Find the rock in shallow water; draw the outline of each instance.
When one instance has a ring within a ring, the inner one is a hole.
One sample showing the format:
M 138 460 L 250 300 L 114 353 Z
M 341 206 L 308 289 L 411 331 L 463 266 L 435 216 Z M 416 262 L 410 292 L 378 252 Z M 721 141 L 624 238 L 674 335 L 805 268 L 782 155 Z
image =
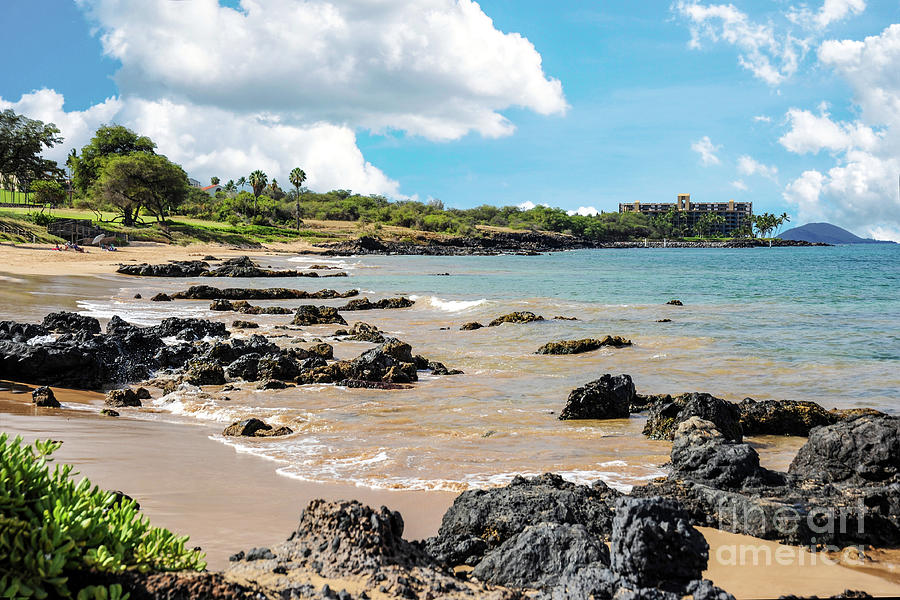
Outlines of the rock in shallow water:
M 276 437 L 293 434 L 293 431 L 289 428 L 284 426 L 275 428 L 256 418 L 251 418 L 236 422 L 226 428 L 223 432 L 222 436 L 235 437 Z
M 504 323 L 520 324 L 544 320 L 544 318 L 529 311 L 518 311 L 504 315 L 503 315 L 492 320 L 488 325 L 490 327 L 498 326 Z
M 562 420 L 583 419 L 602 419 L 629 418 L 631 404 L 635 396 L 635 387 L 630 376 L 626 374 L 618 375 L 605 374 L 601 378 L 588 383 L 570 393 L 565 407 L 558 418 Z
M 116 408 L 125 407 L 138 407 L 142 406 L 141 400 L 137 396 L 135 392 L 129 388 L 111 390 L 106 394 L 105 403 L 108 406 Z
M 36 388 L 32 393 L 32 400 L 35 405 L 41 407 L 48 407 L 59 408 L 61 406 L 51 388 L 44 386 Z
M 761 401 L 755 401 L 751 398 L 746 398 L 739 404 L 741 425 L 744 435 L 775 435 L 808 436 L 811 429 L 815 427 L 834 423 L 838 418 L 816 403 L 808 401 L 773 400 Z
M 620 336 L 610 336 L 608 335 L 598 339 L 592 338 L 588 338 L 576 340 L 568 340 L 557 342 L 550 342 L 542 346 L 537 350 L 537 354 L 557 355 L 578 354 L 593 351 L 607 346 L 617 348 L 631 346 L 632 342 Z
M 740 411 L 737 405 L 706 393 L 695 392 L 673 397 L 664 396 L 651 405 L 647 422 L 642 432 L 652 439 L 673 439 L 678 424 L 694 416 L 713 422 L 718 430 L 727 438 L 736 442 L 742 442 L 742 431 L 740 421 Z

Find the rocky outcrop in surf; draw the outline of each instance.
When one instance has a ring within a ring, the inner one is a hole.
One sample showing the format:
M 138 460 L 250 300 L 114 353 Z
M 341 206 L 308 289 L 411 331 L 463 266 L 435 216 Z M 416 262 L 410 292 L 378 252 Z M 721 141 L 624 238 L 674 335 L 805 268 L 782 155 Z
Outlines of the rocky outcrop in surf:
M 94 389 L 143 380 L 159 369 L 166 367 L 181 367 L 204 350 L 201 346 L 195 346 L 192 342 L 206 338 L 228 337 L 225 324 L 196 319 L 167 318 L 155 327 L 136 327 L 115 316 L 108 322 L 106 333 L 100 333 L 97 320 L 79 315 L 56 313 L 48 316 L 48 324 L 58 331 L 79 327 L 77 331 L 51 335 L 51 331 L 42 326 L 5 322 L 0 324 L 0 378 L 42 385 Z M 172 345 L 163 340 L 173 340 Z
M 292 434 L 294 432 L 290 428 L 284 426 L 276 428 L 257 418 L 250 418 L 233 423 L 224 429 L 222 435 L 229 437 L 278 437 Z
M 607 335 L 602 338 L 588 338 L 576 340 L 567 340 L 556 342 L 550 342 L 540 347 L 536 353 L 541 354 L 555 355 L 578 354 L 593 351 L 605 347 L 621 348 L 631 346 L 632 342 L 620 336 L 613 336 Z
M 341 311 L 353 311 L 383 309 L 394 309 L 407 308 L 413 306 L 415 301 L 405 297 L 386 298 L 373 302 L 366 297 L 352 300 L 337 309 Z
M 135 276 L 181 278 L 190 277 L 231 277 L 254 278 L 301 277 L 347 277 L 345 272 L 321 274 L 316 271 L 284 270 L 276 270 L 264 268 L 247 256 L 243 256 L 224 260 L 217 268 L 212 268 L 208 262 L 196 260 L 192 261 L 172 261 L 162 264 L 150 264 L 146 263 L 126 265 L 120 265 L 116 272 L 122 274 Z
M 353 297 L 359 294 L 359 290 L 351 290 L 344 292 L 327 289 L 314 292 L 289 288 L 221 288 L 205 285 L 190 286 L 187 290 L 168 295 L 169 299 L 208 300 L 273 300 L 296 299 L 328 299 Z
M 499 316 L 488 323 L 488 327 L 493 327 L 501 325 L 505 323 L 517 324 L 521 324 L 544 320 L 544 317 L 535 314 L 529 311 L 518 311 Z
M 652 439 L 673 439 L 677 426 L 691 417 L 699 417 L 713 422 L 722 434 L 729 439 L 738 442 L 742 440 L 743 433 L 741 425 L 740 410 L 737 405 L 706 393 L 692 392 L 673 397 L 669 396 L 659 397 L 656 402 L 650 405 L 648 417 L 643 433 Z

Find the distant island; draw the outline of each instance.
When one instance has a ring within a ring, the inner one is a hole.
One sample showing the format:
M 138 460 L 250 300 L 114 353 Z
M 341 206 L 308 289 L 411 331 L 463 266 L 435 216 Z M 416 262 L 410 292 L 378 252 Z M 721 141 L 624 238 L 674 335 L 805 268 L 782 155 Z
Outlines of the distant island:
M 884 241 L 867 238 L 862 238 L 845 229 L 829 223 L 810 223 L 790 229 L 777 236 L 783 240 L 796 241 L 804 241 L 812 243 L 845 244 L 896 243 L 889 241 Z

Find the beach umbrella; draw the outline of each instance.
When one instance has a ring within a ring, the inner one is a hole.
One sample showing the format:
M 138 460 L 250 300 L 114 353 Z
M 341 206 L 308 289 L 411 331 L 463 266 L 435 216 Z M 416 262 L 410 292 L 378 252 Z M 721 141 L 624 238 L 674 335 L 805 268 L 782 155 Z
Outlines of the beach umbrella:
M 91 245 L 99 245 L 101 241 L 102 242 L 105 237 L 105 234 L 99 234 L 92 240 Z

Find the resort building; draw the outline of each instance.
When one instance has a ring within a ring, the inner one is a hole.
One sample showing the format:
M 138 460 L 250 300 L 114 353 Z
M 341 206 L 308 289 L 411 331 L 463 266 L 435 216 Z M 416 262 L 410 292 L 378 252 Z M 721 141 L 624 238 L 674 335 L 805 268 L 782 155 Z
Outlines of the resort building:
M 721 215 L 725 220 L 722 231 L 726 236 L 743 225 L 751 223 L 752 211 L 752 202 L 736 202 L 732 199 L 727 202 L 710 203 L 706 202 L 702 203 L 692 202 L 690 194 L 678 194 L 676 203 L 642 203 L 638 201 L 631 203 L 619 203 L 619 213 L 638 212 L 653 217 L 665 214 L 672 210 L 676 211 L 677 224 L 692 229 L 705 214 L 711 213 Z

